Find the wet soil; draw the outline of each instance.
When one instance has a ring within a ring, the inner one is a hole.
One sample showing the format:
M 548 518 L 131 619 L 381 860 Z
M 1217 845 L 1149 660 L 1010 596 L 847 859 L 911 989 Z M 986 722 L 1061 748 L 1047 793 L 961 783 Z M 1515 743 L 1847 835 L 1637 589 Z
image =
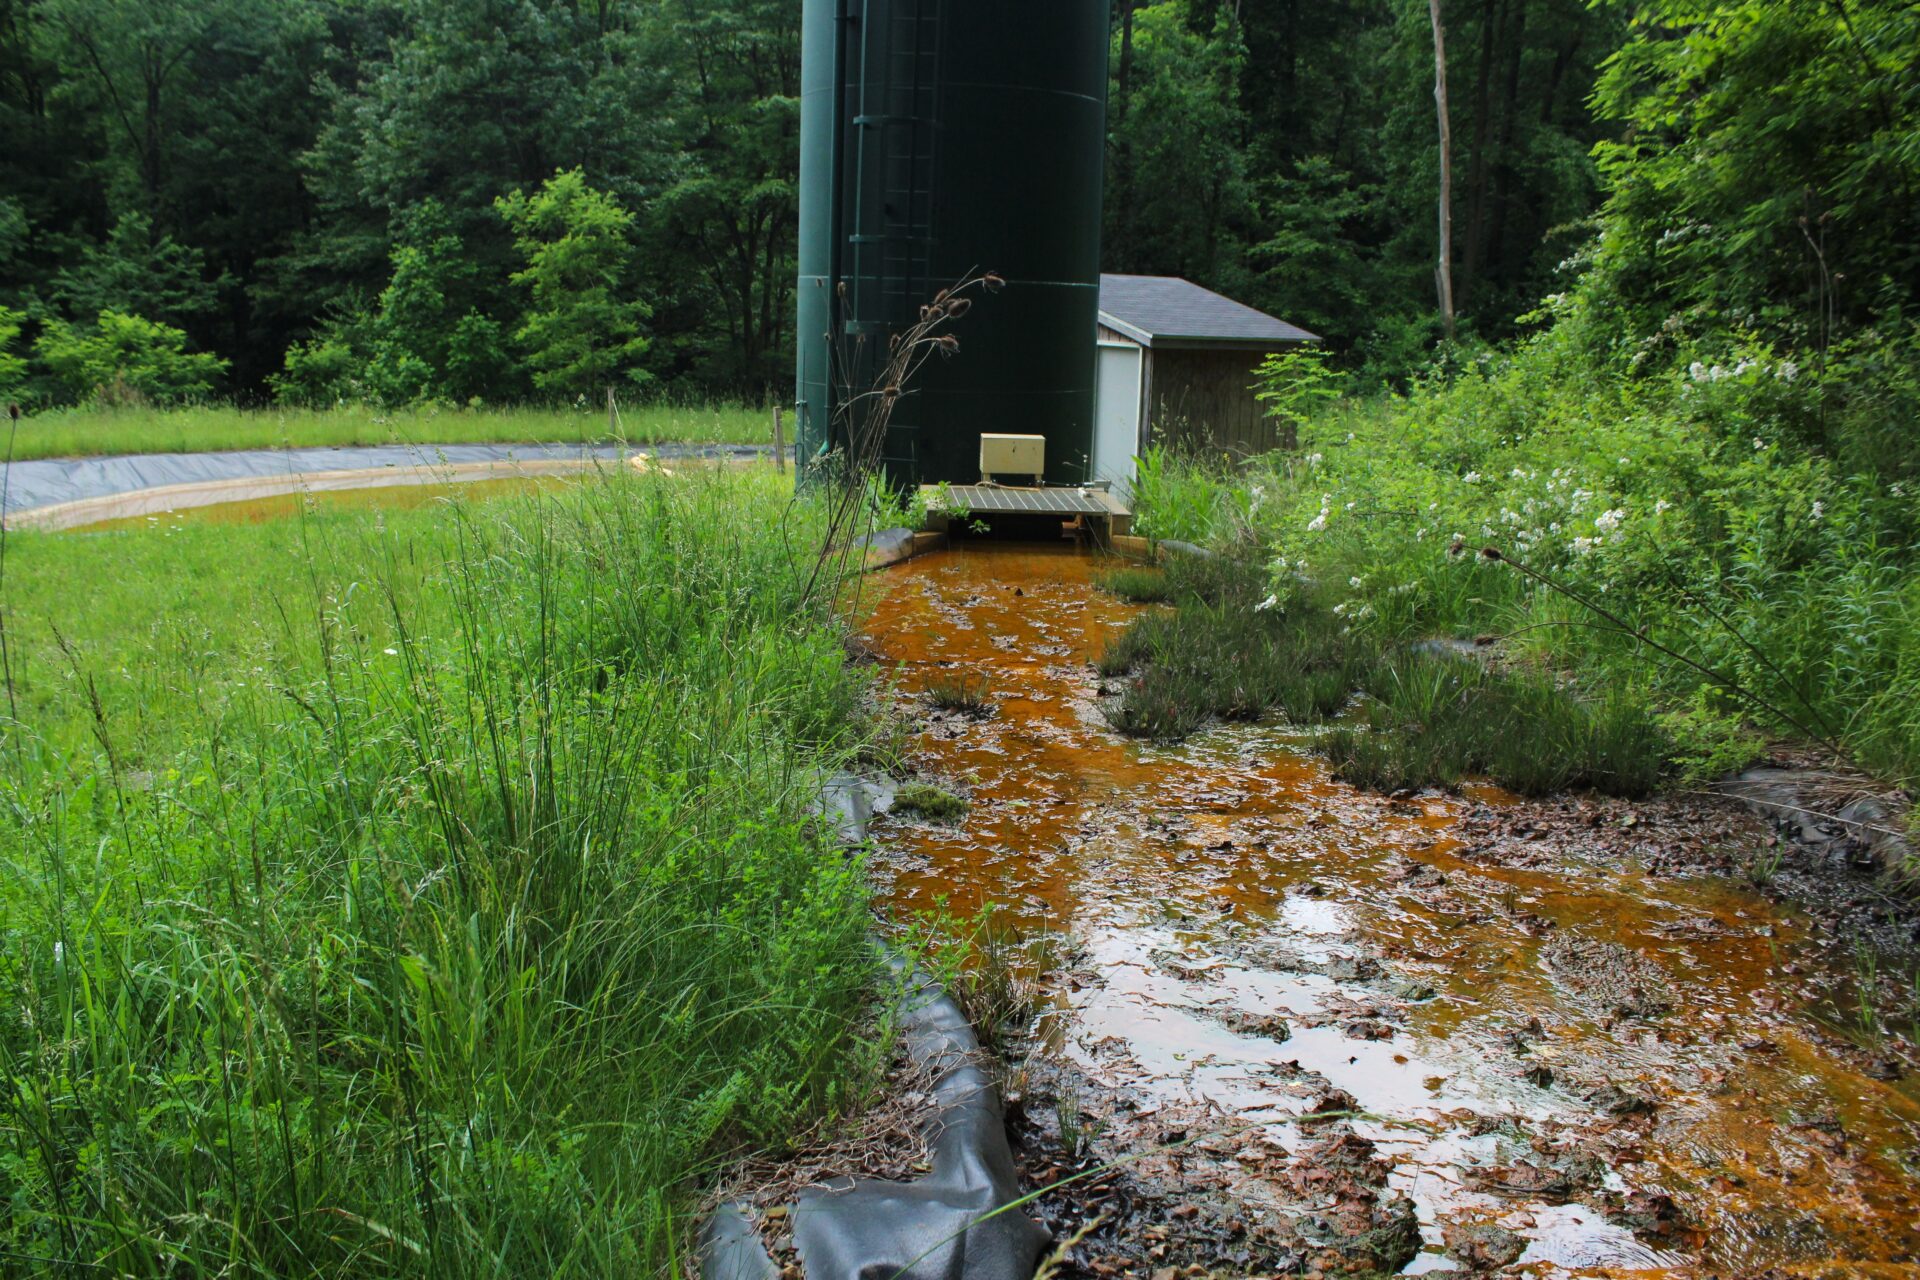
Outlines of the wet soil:
M 1037 1052 L 1008 1068 L 1009 1119 L 1033 1187 L 1119 1162 L 1043 1197 L 1036 1207 L 1060 1239 L 1099 1221 L 1067 1254 L 1061 1275 L 1480 1273 L 1598 1277 L 1920 1275 L 1920 1090 L 1906 1068 L 1912 956 L 1856 950 L 1841 901 L 1878 902 L 1859 884 L 1830 891 L 1812 913 L 1780 900 L 1782 854 L 1769 827 L 1714 800 L 1521 802 L 1490 789 L 1375 797 L 1334 782 L 1285 725 L 1221 725 L 1175 748 L 1131 743 L 1107 729 L 1092 659 L 1139 610 L 1095 589 L 1096 563 L 1061 549 L 970 543 L 881 574 L 865 636 L 898 670 L 898 699 L 917 721 L 914 764 L 971 800 L 959 821 L 885 820 L 875 869 L 891 911 L 1001 909 L 1003 922 L 1052 941 Z M 935 712 L 921 691 L 961 670 L 987 678 L 986 715 Z M 1767 893 L 1746 876 L 1756 864 L 1773 873 Z

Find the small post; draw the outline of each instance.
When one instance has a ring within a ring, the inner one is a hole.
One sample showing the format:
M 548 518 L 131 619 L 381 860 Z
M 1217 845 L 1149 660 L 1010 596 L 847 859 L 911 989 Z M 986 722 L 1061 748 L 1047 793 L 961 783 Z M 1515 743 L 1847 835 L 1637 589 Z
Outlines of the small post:
M 785 450 L 782 417 L 782 406 L 776 403 L 772 409 L 772 438 L 775 463 L 777 474 L 785 475 Z

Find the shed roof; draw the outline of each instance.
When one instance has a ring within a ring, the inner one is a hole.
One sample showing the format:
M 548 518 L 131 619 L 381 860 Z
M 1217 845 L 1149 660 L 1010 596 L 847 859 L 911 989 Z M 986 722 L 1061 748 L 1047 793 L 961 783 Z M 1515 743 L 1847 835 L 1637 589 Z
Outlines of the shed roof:
M 1318 336 L 1179 277 L 1112 274 L 1102 274 L 1099 293 L 1100 322 L 1149 347 L 1226 347 L 1271 348 L 1283 345 L 1319 341 Z

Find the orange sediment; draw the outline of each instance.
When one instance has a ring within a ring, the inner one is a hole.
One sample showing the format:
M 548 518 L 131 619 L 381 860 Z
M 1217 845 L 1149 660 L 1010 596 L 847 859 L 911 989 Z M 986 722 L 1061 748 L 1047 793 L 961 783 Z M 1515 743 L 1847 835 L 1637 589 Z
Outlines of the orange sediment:
M 1380 798 L 1336 782 L 1285 725 L 1226 724 L 1171 748 L 1126 741 L 1105 726 L 1092 659 L 1140 611 L 1093 586 L 1100 562 L 1060 549 L 973 544 L 921 557 L 882 574 L 864 628 L 870 644 L 897 669 L 903 699 L 957 669 L 985 675 L 993 713 L 927 716 L 912 749 L 917 766 L 967 789 L 973 806 L 959 825 L 893 822 L 881 829 L 883 894 L 892 911 L 996 909 L 1019 929 L 1064 935 L 1071 958 L 1057 977 L 1050 1043 L 1102 1087 L 1125 1091 L 1143 1116 L 1209 1116 L 1243 1135 L 1209 1167 L 1200 1151 L 1135 1166 L 1145 1175 L 1212 1180 L 1255 1213 L 1298 1210 L 1271 1170 L 1307 1143 L 1295 1126 L 1246 1124 L 1308 1109 L 1302 1078 L 1345 1090 L 1369 1116 L 1353 1125 L 1392 1165 L 1391 1185 L 1414 1199 L 1427 1247 L 1410 1272 L 1446 1266 L 1440 1239 L 1448 1222 L 1493 1222 L 1525 1238 L 1530 1275 L 1703 1277 L 1763 1271 L 1810 1277 L 1911 1275 L 1920 1242 L 1920 1100 L 1912 1081 L 1871 1080 L 1813 1015 L 1784 965 L 1846 965 L 1846 940 L 1814 936 L 1790 910 L 1727 877 L 1674 880 L 1566 860 L 1547 870 L 1492 866 L 1464 855 L 1459 822 L 1471 804 L 1501 801 L 1493 791 Z M 1581 1192 L 1529 1194 L 1501 1182 L 1516 1162 L 1572 1167 L 1584 1158 L 1595 1171 Z M 1650 1236 L 1608 1209 L 1636 1191 L 1670 1195 L 1683 1225 Z M 1622 1009 L 1619 986 L 1650 983 L 1667 1008 Z

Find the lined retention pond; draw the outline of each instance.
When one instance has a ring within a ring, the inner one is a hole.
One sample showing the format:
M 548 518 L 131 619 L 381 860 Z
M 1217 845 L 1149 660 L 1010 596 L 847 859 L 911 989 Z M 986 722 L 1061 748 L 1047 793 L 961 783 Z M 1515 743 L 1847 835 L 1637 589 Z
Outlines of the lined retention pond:
M 1792 974 L 1847 964 L 1844 946 L 1734 877 L 1660 878 L 1635 869 L 1580 863 L 1518 869 L 1471 858 L 1461 828 L 1469 808 L 1506 803 L 1495 793 L 1378 798 L 1335 782 L 1284 725 L 1221 725 L 1176 748 L 1135 744 L 1106 728 L 1092 658 L 1138 611 L 1092 585 L 1100 563 L 1061 549 L 974 543 L 912 560 L 879 576 L 866 630 L 923 722 L 912 752 L 923 772 L 956 781 L 973 802 L 958 824 L 893 821 L 882 830 L 884 893 L 895 911 L 997 905 L 1021 930 L 1063 938 L 1052 981 L 1049 1043 L 1099 1097 L 1097 1155 L 1139 1153 L 1130 1174 L 1192 1202 L 1178 1216 L 1236 1213 L 1254 1233 L 1323 1235 L 1345 1215 L 1377 1226 L 1387 1209 L 1409 1199 L 1423 1240 L 1408 1274 L 1517 1257 L 1519 1273 L 1553 1276 L 1910 1276 L 1920 1245 L 1920 1095 L 1911 1082 L 1874 1080 L 1815 1018 Z M 992 707 L 985 717 L 930 713 L 917 692 L 955 670 L 985 675 Z M 1318 1109 L 1358 1113 L 1334 1127 L 1263 1121 Z

